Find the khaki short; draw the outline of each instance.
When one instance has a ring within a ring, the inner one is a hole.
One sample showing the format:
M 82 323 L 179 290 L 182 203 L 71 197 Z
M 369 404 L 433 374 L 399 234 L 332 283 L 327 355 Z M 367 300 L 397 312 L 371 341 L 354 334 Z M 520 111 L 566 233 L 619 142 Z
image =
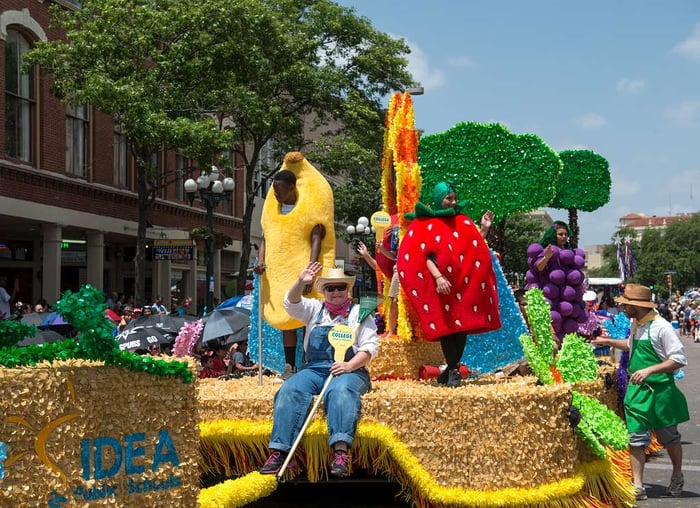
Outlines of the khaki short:
M 396 266 L 395 264 L 390 284 L 388 295 L 391 298 L 397 298 L 399 294 L 399 279 Z

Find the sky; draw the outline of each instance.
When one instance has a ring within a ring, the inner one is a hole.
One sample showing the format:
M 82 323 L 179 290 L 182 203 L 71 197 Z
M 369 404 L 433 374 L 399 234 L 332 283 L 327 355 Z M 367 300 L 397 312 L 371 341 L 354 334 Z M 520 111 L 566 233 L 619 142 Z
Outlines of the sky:
M 335 0 L 339 4 L 354 8 L 358 15 L 368 18 L 374 28 L 406 41 L 411 50 L 408 69 L 425 90 L 424 95 L 414 96 L 415 126 L 425 134 L 442 133 L 460 122 L 499 122 L 515 133 L 536 133 L 554 150 L 591 149 L 609 161 L 612 183 L 609 203 L 593 212 L 579 212 L 580 245 L 609 244 L 619 225 L 619 218 L 629 213 L 662 216 L 697 212 L 700 199 L 700 0 L 589 0 L 585 1 L 557 0 Z M 568 221 L 567 211 L 548 209 L 553 219 Z

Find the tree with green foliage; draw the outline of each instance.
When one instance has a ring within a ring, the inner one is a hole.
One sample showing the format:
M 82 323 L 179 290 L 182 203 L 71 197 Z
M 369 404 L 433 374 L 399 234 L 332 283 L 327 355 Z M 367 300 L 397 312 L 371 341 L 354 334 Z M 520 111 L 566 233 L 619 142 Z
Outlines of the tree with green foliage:
M 207 32 L 209 22 L 197 15 L 200 2 L 185 2 L 178 0 L 141 1 L 83 0 L 79 9 L 66 9 L 57 4 L 51 5 L 52 23 L 63 31 L 65 39 L 37 42 L 36 47 L 26 57 L 27 62 L 41 65 L 43 71 L 50 75 L 52 90 L 56 96 L 72 106 L 90 104 L 105 113 L 113 115 L 115 123 L 123 134 L 136 162 L 136 184 L 138 199 L 138 222 L 136 252 L 134 259 L 135 280 L 134 297 L 137 304 L 144 303 L 146 235 L 150 205 L 169 178 L 167 173 L 160 173 L 153 163 L 156 154 L 164 149 L 173 148 L 206 166 L 212 163 L 219 152 L 228 145 L 226 133 L 220 130 L 211 116 L 174 114 L 173 111 L 187 111 L 192 109 L 195 98 L 180 86 L 189 71 L 187 62 L 197 60 L 199 34 Z M 198 76 L 198 79 L 208 79 L 212 76 Z
M 302 150 L 310 161 L 325 172 L 353 185 L 359 180 L 379 175 L 378 169 L 383 135 L 383 99 L 391 92 L 404 89 L 414 83 L 406 70 L 408 48 L 405 43 L 375 29 L 366 18 L 357 16 L 353 10 L 326 0 L 291 0 L 280 2 L 253 0 L 206 0 L 199 3 L 202 16 L 209 20 L 206 43 L 199 45 L 200 56 L 189 67 L 200 66 L 197 72 L 208 77 L 194 85 L 198 92 L 201 110 L 214 111 L 221 124 L 231 135 L 230 156 L 245 167 L 245 203 L 238 287 L 242 292 L 250 255 L 250 229 L 255 204 L 252 198 L 277 168 L 260 166 L 260 154 L 265 147 L 274 146 L 277 161 L 288 150 Z
M 684 290 L 700 286 L 700 227 L 700 213 L 696 213 L 688 217 L 669 224 L 665 230 L 651 229 L 644 230 L 640 239 L 634 229 L 623 227 L 619 228 L 610 244 L 606 245 L 603 252 L 604 266 L 599 270 L 589 272 L 589 276 L 619 276 L 617 261 L 615 239 L 630 238 L 631 247 L 637 263 L 637 271 L 630 281 L 646 285 L 653 285 L 663 293 L 667 286 L 665 272 L 671 270 L 676 272 L 673 276 L 674 289 Z
M 673 276 L 674 289 L 682 290 L 700 286 L 700 213 L 696 213 L 688 218 L 676 221 L 667 226 L 663 238 L 665 251 L 668 257 L 667 264 L 669 269 L 677 271 Z
M 630 238 L 630 242 L 631 248 L 639 267 L 639 241 L 637 231 L 632 228 L 622 226 L 618 228 L 617 232 L 611 237 L 611 243 L 604 246 L 602 254 L 603 262 L 601 267 L 587 270 L 588 277 L 620 277 L 620 272 L 617 257 L 617 247 L 616 242 L 618 238 L 622 242 L 626 238 Z
M 600 155 L 590 150 L 565 150 L 558 153 L 563 165 L 562 173 L 556 183 L 556 195 L 550 206 L 554 208 L 567 209 L 569 214 L 569 226 L 572 232 L 571 245 L 577 248 L 580 231 L 578 224 L 578 210 L 591 212 L 605 205 L 610 199 L 611 180 L 608 161 Z
M 407 44 L 374 29 L 368 20 L 328 0 L 287 0 L 281 3 L 265 0 L 203 0 L 195 2 L 172 0 L 84 0 L 81 9 L 68 11 L 53 6 L 54 22 L 65 32 L 66 39 L 40 43 L 30 58 L 52 75 L 55 94 L 73 104 L 91 104 L 116 118 L 137 161 L 137 185 L 139 200 L 139 221 L 135 262 L 137 303 L 144 284 L 145 235 L 149 200 L 166 181 L 151 165 L 152 155 L 165 148 L 174 148 L 206 167 L 213 162 L 223 163 L 226 172 L 242 165 L 245 170 L 245 204 L 238 290 L 243 291 L 251 249 L 250 236 L 255 194 L 278 167 L 261 165 L 260 152 L 272 145 L 278 155 L 293 149 L 306 151 L 308 158 L 327 172 L 356 174 L 359 168 L 379 167 L 383 120 L 381 101 L 387 94 L 414 84 L 406 69 Z
M 532 211 L 550 204 L 555 195 L 556 183 L 562 170 L 562 164 L 557 154 L 540 138 L 533 134 L 514 134 L 500 124 L 484 124 L 469 122 L 458 124 L 447 131 L 422 137 L 419 146 L 419 161 L 423 178 L 421 201 L 432 204 L 431 192 L 435 184 L 442 180 L 450 181 L 456 186 L 459 200 L 467 200 L 465 212 L 477 222 L 485 211 L 492 210 L 495 215 L 492 245 L 496 250 L 503 253 L 503 231 L 505 227 L 504 219 L 514 214 Z M 525 249 L 519 254 L 524 256 Z
M 501 257 L 501 264 L 504 272 L 509 281 L 518 284 L 518 286 L 525 286 L 524 277 L 528 269 L 526 252 L 529 245 L 533 243 L 533 239 L 541 237 L 546 229 L 545 225 L 540 221 L 529 217 L 525 214 L 516 214 L 509 217 L 506 222 L 504 232 L 504 245 Z

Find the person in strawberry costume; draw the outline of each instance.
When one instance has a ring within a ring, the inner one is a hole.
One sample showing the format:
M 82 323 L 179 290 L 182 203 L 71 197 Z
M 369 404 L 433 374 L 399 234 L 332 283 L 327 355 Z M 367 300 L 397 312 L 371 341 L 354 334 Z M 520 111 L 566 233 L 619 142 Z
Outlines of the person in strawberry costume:
M 482 235 L 486 234 L 493 218 L 493 212 L 486 212 L 482 218 L 482 231 L 478 228 L 470 218 L 462 213 L 465 203 L 457 201 L 457 195 L 453 185 L 447 182 L 439 182 L 433 190 L 433 209 L 419 202 L 415 205 L 415 213 L 407 214 L 412 220 L 400 244 L 397 259 L 397 269 L 401 285 L 412 308 L 416 314 L 426 340 L 440 342 L 447 366 L 438 379 L 438 383 L 454 387 L 460 385 L 459 362 L 465 348 L 467 334 L 478 334 L 501 328 L 496 281 L 490 251 Z

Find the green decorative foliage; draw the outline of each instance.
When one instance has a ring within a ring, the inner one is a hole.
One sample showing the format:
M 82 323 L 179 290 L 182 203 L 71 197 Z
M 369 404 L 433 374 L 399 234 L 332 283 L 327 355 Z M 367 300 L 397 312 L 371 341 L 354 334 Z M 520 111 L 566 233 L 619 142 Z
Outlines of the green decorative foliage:
M 563 170 L 557 182 L 556 189 L 556 194 L 550 206 L 555 208 L 568 209 L 574 208 L 581 211 L 591 212 L 605 205 L 610 200 L 611 180 L 608 161 L 600 155 L 590 150 L 566 150 L 560 152 L 559 156 L 563 164 Z
M 38 330 L 36 326 L 32 325 L 28 325 L 19 321 L 9 320 L 0 320 L 0 348 L 7 347 L 11 347 L 15 345 L 26 337 L 35 335 Z
M 579 436 L 591 449 L 595 455 L 602 458 L 606 456 L 605 448 L 601 443 L 605 444 L 616 450 L 625 449 L 629 444 L 629 435 L 625 425 L 621 418 L 606 406 L 596 400 L 573 390 L 573 398 L 572 405 L 578 408 L 583 417 L 575 429 Z
M 540 355 L 552 364 L 555 348 L 554 334 L 552 333 L 550 307 L 545 299 L 542 290 L 538 288 L 532 288 L 525 293 L 526 302 L 527 302 L 525 309 L 530 329 L 534 336 Z
M 144 372 L 159 376 L 173 376 L 181 378 L 184 383 L 194 383 L 194 375 L 186 362 L 173 360 L 169 361 L 158 359 L 148 355 L 143 356 L 120 351 L 112 333 L 112 328 L 106 316 L 103 293 L 90 285 L 84 285 L 76 294 L 68 291 L 56 305 L 57 311 L 78 330 L 78 341 L 72 339 L 54 342 L 40 346 L 34 345 L 22 348 L 5 346 L 0 348 L 0 366 L 11 368 L 26 366 L 33 366 L 41 362 L 52 362 L 58 360 L 81 359 L 95 361 L 102 361 L 109 366 L 118 366 L 134 372 Z
M 596 381 L 598 373 L 598 363 L 591 347 L 582 337 L 576 334 L 566 334 L 563 339 L 562 347 L 558 355 L 556 365 L 561 374 L 564 381 L 572 383 Z
M 523 351 L 534 374 L 543 384 L 554 384 L 554 379 L 550 369 L 550 360 L 542 356 L 537 346 L 531 337 L 526 334 L 522 334 L 519 338 Z
M 84 351 L 87 358 L 93 360 L 105 359 L 118 351 L 118 346 L 112 335 L 112 327 L 105 315 L 106 307 L 102 291 L 88 284 L 81 287 L 77 294 L 67 290 L 61 300 L 56 304 L 56 309 L 62 317 L 80 331 L 79 338 L 80 348 Z
M 471 217 L 480 217 L 487 210 L 492 210 L 496 217 L 495 222 L 515 213 L 531 211 L 550 204 L 555 195 L 555 184 L 562 170 L 562 164 L 557 154 L 538 136 L 531 134 L 513 134 L 500 124 L 483 124 L 472 122 L 462 122 L 443 133 L 421 137 L 419 145 L 419 162 L 423 179 L 421 202 L 429 203 L 433 200 L 428 194 L 439 181 L 446 180 L 454 184 L 460 199 L 466 199 L 468 204 L 464 212 Z

